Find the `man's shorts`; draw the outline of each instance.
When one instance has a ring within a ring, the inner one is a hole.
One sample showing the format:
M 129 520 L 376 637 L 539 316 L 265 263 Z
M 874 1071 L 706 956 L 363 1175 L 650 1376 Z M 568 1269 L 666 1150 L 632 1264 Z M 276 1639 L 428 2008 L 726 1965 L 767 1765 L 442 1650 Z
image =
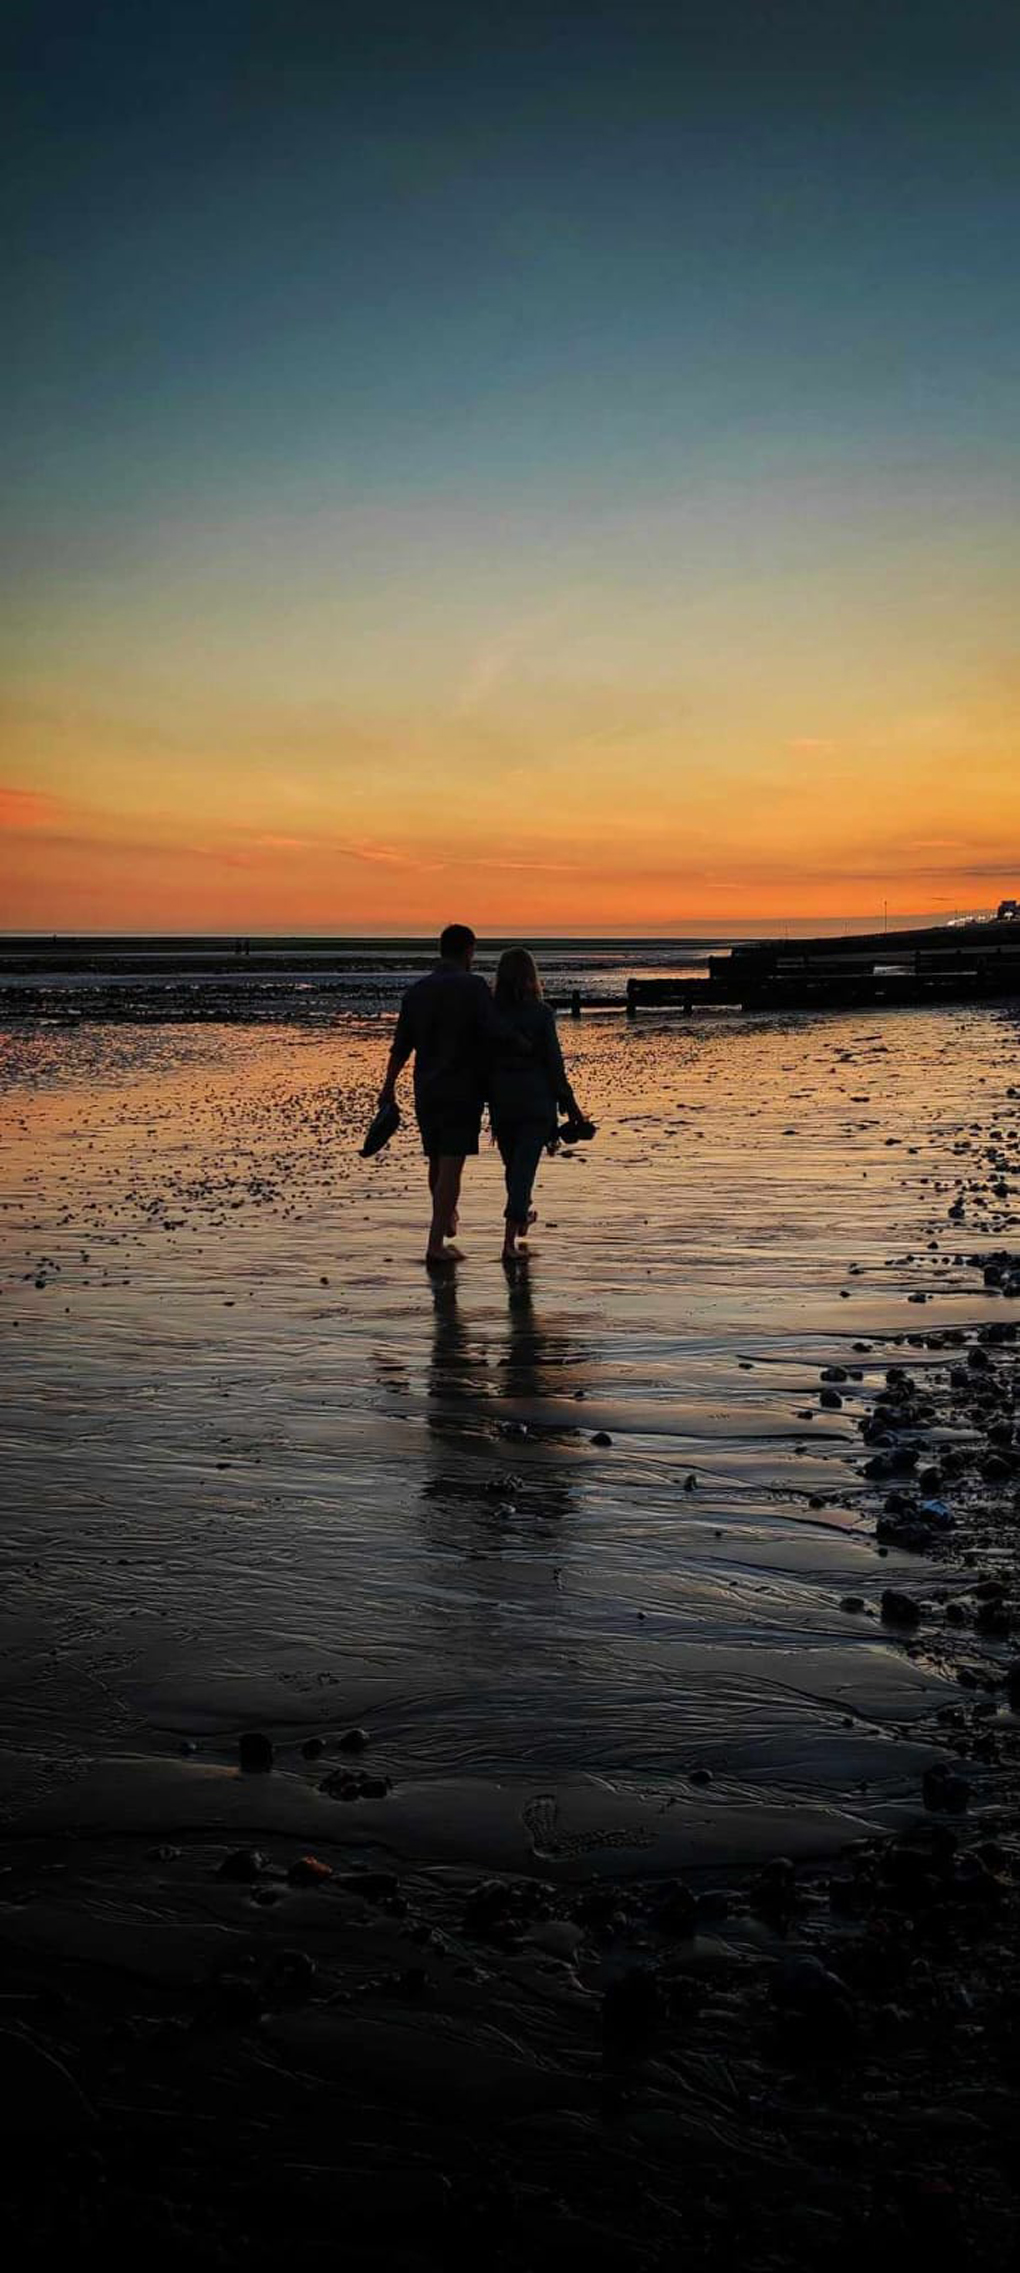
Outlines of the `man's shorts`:
M 437 1108 L 418 1110 L 417 1117 L 424 1152 L 430 1159 L 441 1155 L 454 1156 L 478 1155 L 482 1110 Z

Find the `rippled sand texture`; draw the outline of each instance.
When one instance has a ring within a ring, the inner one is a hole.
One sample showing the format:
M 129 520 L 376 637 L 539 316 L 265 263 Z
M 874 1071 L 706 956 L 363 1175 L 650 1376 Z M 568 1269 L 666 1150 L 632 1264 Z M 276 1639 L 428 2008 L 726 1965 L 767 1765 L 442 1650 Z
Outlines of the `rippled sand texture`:
M 975 1115 L 1015 1132 L 1012 1025 L 1001 1011 L 963 1010 L 703 1026 L 614 1019 L 563 1026 L 579 1095 L 601 1124 L 595 1145 L 544 1165 L 534 1260 L 509 1284 L 498 1261 L 502 1196 L 495 1153 L 469 1166 L 457 1283 L 433 1285 L 423 1270 L 423 1179 L 411 1123 L 375 1163 L 356 1157 L 385 1054 L 383 1029 L 97 1029 L 0 1036 L 4 1102 L 2 1263 L 5 1715 L 10 1779 L 25 1821 L 282 1828 L 442 1858 L 561 1869 L 708 1865 L 841 1844 L 859 1823 L 889 1820 L 916 1785 L 927 1717 L 949 1693 L 938 1666 L 885 1634 L 872 1613 L 906 1558 L 879 1559 L 864 1508 L 856 1417 L 903 1336 L 990 1315 L 974 1273 L 950 1260 L 1010 1220 L 983 1207 L 964 1230 L 947 1218 Z M 394 1778 L 386 1800 L 331 1801 L 299 1745 L 360 1719 L 371 1728 L 373 1766 Z M 269 1781 L 234 1774 L 237 1732 L 255 1724 L 275 1735 L 279 1769 Z M 862 1368 L 842 1411 L 819 1408 L 818 1369 L 835 1360 Z M 915 1592 L 937 1574 L 910 1558 Z M 840 1609 L 849 1593 L 863 1595 L 870 1615 Z

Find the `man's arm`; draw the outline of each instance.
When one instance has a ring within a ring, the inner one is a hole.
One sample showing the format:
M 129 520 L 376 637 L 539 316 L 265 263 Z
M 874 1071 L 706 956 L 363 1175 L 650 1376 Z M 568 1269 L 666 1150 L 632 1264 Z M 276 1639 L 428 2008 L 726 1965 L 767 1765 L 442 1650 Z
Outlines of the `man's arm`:
M 395 1101 L 396 1085 L 400 1073 L 414 1050 L 414 1041 L 406 997 L 400 1011 L 383 1082 L 378 1099 L 379 1107 Z

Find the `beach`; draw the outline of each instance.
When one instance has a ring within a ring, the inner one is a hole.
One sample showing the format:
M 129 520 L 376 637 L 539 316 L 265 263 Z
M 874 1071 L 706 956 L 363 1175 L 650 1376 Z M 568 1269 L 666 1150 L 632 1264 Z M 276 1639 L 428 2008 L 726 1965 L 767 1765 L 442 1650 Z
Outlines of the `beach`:
M 1016 1990 L 1016 1319 L 1020 1118 L 1014 1010 L 973 1006 L 821 1017 L 561 1021 L 573 1082 L 599 1133 L 542 1166 L 533 1259 L 503 1273 L 499 1158 L 487 1143 L 467 1168 L 458 1271 L 436 1282 L 424 1271 L 424 1175 L 409 1106 L 394 1144 L 368 1164 L 358 1154 L 383 1069 L 386 1022 L 189 1024 L 10 1021 L 0 1032 L 4 1128 L 0 1303 L 4 1348 L 4 2058 L 27 2148 L 59 2138 L 61 2176 L 31 2214 L 35 2239 L 138 2240 L 157 2215 L 202 2263 L 327 2244 L 340 2205 L 354 2263 L 428 2265 L 467 2249 L 499 2264 L 675 2262 L 808 2265 L 952 2231 L 956 2264 L 1007 2265 L 1016 2236 L 1006 2111 Z

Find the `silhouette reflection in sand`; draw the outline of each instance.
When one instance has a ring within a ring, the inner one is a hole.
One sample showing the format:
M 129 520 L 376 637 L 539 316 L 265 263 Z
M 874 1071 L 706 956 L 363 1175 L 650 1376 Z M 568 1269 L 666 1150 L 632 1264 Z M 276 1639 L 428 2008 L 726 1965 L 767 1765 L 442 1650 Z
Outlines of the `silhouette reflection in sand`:
M 568 1404 L 585 1385 L 587 1343 L 559 1316 L 549 1321 L 536 1305 L 530 1274 L 521 1270 L 508 1279 L 505 1336 L 494 1333 L 487 1318 L 473 1318 L 464 1311 L 453 1278 L 433 1284 L 434 1326 L 427 1382 L 427 1420 L 431 1453 L 422 1490 L 422 1498 L 472 1509 L 478 1515 L 527 1527 L 569 1514 L 577 1492 L 578 1422 Z

